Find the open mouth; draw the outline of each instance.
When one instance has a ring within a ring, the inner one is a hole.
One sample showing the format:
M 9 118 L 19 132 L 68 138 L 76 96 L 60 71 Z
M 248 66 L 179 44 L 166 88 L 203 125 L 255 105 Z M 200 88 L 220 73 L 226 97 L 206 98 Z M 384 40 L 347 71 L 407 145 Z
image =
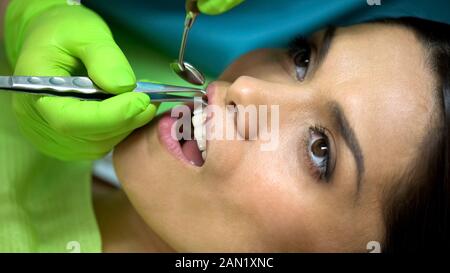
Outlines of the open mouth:
M 184 155 L 190 163 L 196 166 L 202 166 L 206 159 L 206 128 L 205 124 L 206 118 L 201 105 L 195 109 L 193 109 L 191 117 L 191 126 L 190 130 L 191 134 L 189 139 L 182 139 L 179 141 L 182 151 Z
M 158 134 L 160 142 L 166 147 L 169 152 L 177 158 L 185 162 L 195 166 L 200 167 L 205 163 L 207 143 L 206 138 L 206 114 L 203 107 L 201 105 L 194 109 L 194 105 L 186 105 L 191 109 L 190 124 L 190 134 L 186 134 L 184 126 L 178 126 L 178 123 L 181 122 L 181 117 L 172 117 L 170 112 L 163 115 L 158 124 Z M 179 128 L 181 139 L 174 137 L 173 129 Z

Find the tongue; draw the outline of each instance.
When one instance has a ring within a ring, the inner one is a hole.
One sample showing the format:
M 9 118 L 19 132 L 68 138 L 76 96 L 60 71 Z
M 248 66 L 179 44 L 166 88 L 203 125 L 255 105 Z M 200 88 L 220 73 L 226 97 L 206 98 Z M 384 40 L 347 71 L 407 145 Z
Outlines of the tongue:
M 198 150 L 197 142 L 194 140 L 186 140 L 182 146 L 182 149 L 183 153 L 188 160 L 193 164 L 197 166 L 202 166 L 204 162 L 201 155 L 199 148 Z

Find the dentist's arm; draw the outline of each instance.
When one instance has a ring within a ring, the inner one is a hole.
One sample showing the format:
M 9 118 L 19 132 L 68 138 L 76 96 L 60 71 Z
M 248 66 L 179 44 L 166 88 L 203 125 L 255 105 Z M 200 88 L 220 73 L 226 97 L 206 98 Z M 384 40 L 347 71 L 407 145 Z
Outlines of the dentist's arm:
M 104 155 L 135 129 L 147 123 L 154 117 L 156 109 L 146 94 L 128 92 L 134 89 L 136 82 L 135 76 L 126 58 L 115 42 L 107 25 L 96 13 L 82 6 L 76 5 L 68 5 L 66 0 L 12 0 L 6 11 L 4 34 L 7 56 L 14 70 L 14 75 L 59 76 L 80 75 L 85 69 L 90 78 L 101 88 L 108 92 L 121 95 L 102 101 L 82 101 L 77 99 L 19 94 L 13 95 L 13 105 L 20 128 L 27 138 L 44 154 L 64 160 L 85 160 L 96 159 Z

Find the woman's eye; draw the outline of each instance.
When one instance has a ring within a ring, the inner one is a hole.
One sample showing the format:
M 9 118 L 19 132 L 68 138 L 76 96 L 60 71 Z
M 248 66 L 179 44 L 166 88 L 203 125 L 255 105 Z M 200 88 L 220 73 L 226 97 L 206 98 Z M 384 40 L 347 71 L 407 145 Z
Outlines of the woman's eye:
M 289 53 L 295 66 L 296 76 L 299 81 L 303 81 L 307 74 L 310 62 L 311 56 L 311 45 L 306 39 L 302 38 L 298 38 L 291 42 Z
M 328 138 L 323 131 L 323 129 L 317 128 L 311 128 L 310 131 L 308 143 L 308 148 L 307 150 L 309 159 L 314 171 L 317 175 L 319 179 L 327 179 L 329 175 L 330 151 L 330 147 Z

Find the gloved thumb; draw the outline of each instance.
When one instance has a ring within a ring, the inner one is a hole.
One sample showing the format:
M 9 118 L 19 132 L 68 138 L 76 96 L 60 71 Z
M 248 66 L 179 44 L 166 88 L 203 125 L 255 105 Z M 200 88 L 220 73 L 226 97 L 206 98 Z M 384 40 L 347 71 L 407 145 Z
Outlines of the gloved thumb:
M 92 42 L 76 49 L 75 54 L 81 59 L 87 70 L 89 76 L 94 82 L 98 86 L 102 89 L 110 93 L 117 94 L 133 90 L 136 85 L 136 79 L 133 71 L 127 59 L 121 50 L 111 37 L 105 40 Z

